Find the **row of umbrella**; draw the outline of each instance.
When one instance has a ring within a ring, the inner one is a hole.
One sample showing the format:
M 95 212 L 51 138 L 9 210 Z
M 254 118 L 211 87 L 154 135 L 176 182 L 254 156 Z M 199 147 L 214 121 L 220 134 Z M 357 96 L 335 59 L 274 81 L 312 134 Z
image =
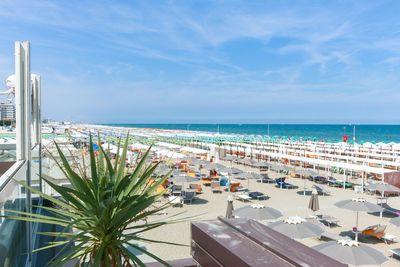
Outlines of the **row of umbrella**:
M 328 242 L 318 245 L 313 248 L 324 254 L 341 262 L 346 264 L 359 265 L 379 265 L 389 260 L 381 252 L 373 248 L 359 244 L 356 236 L 356 240 L 341 240 Z M 268 224 L 269 227 L 285 235 L 294 239 L 300 239 L 320 236 L 324 231 L 321 227 L 313 223 L 307 221 L 299 217 L 289 217 L 289 218 Z M 234 210 L 232 200 L 228 201 L 227 217 L 238 216 L 236 217 L 248 218 L 258 220 L 275 220 L 282 217 L 282 213 L 275 209 L 256 204 L 245 206 Z M 360 198 L 341 201 L 334 203 L 337 207 L 357 212 L 357 218 L 356 224 L 358 228 L 358 212 L 376 212 L 382 208 L 375 204 L 366 201 Z M 309 208 L 314 211 L 319 209 L 318 196 L 314 191 L 310 199 Z M 390 223 L 400 227 L 400 217 L 391 219 Z

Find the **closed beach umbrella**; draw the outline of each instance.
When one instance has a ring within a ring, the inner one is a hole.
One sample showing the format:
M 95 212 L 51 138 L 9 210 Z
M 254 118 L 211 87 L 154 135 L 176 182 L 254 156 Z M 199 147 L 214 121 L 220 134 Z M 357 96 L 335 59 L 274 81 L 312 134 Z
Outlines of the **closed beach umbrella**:
M 320 236 L 324 231 L 321 227 L 315 224 L 309 222 L 302 218 L 298 217 L 289 217 L 287 219 L 269 224 L 268 226 L 277 231 L 291 238 L 296 239 L 301 239 Z
M 358 229 L 358 214 L 360 211 L 363 212 L 381 212 L 383 209 L 378 205 L 368 202 L 361 198 L 352 198 L 354 199 L 340 201 L 334 204 L 337 207 L 349 210 L 356 211 L 357 215 L 356 216 L 356 228 Z M 357 231 L 355 236 L 355 240 L 358 241 L 358 230 Z
M 275 209 L 261 205 L 257 204 L 252 204 L 254 205 L 249 205 L 236 209 L 233 211 L 234 215 L 239 217 L 241 218 L 245 218 L 257 220 L 270 220 L 277 219 L 283 216 L 281 212 Z
M 400 217 L 394 217 L 396 218 L 392 218 L 389 222 L 394 225 L 400 227 Z
M 233 200 L 231 196 L 229 196 L 228 199 L 226 215 L 225 217 L 228 218 L 233 218 L 233 213 L 234 209 L 233 204 Z
M 314 189 L 312 192 L 312 193 L 309 204 L 308 208 L 312 210 L 313 212 L 314 213 L 319 210 L 319 206 L 318 195 L 317 191 Z
M 380 265 L 389 259 L 385 256 L 379 251 L 375 249 L 365 245 L 361 245 L 357 242 L 350 240 L 341 240 L 337 241 L 331 241 L 312 247 L 316 250 L 342 263 L 356 266 L 363 265 Z

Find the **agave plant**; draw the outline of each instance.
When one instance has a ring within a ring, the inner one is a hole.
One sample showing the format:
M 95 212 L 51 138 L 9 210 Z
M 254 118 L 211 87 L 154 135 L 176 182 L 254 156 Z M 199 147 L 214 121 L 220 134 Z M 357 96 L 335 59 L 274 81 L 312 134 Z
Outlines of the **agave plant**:
M 71 184 L 71 188 L 56 185 L 47 179 L 43 178 L 61 197 L 56 198 L 41 192 L 20 182 L 34 193 L 54 203 L 54 207 L 41 207 L 55 216 L 50 216 L 11 210 L 6 211 L 13 214 L 7 218 L 31 222 L 52 224 L 61 226 L 68 230 L 61 232 L 42 232 L 38 234 L 52 236 L 56 240 L 35 251 L 62 246 L 61 252 L 48 264 L 52 266 L 60 266 L 73 259 L 78 259 L 81 266 L 145 266 L 143 262 L 132 252 L 130 248 L 145 254 L 165 265 L 169 264 L 140 246 L 137 242 L 155 242 L 176 245 L 168 242 L 147 239 L 141 236 L 142 233 L 172 222 L 172 220 L 147 223 L 143 220 L 148 216 L 158 212 L 169 206 L 169 202 L 158 207 L 153 204 L 162 196 L 163 192 L 155 192 L 165 181 L 167 176 L 152 178 L 153 172 L 158 164 L 147 165 L 146 162 L 150 149 L 141 158 L 129 174 L 125 164 L 128 144 L 128 136 L 124 142 L 121 157 L 118 150 L 117 159 L 112 159 L 103 149 L 99 142 L 99 152 L 95 153 L 93 147 L 92 138 L 90 137 L 89 151 L 90 169 L 90 175 L 86 175 L 84 171 L 80 172 L 69 163 L 58 145 L 56 145 L 60 160 L 58 163 L 65 176 Z

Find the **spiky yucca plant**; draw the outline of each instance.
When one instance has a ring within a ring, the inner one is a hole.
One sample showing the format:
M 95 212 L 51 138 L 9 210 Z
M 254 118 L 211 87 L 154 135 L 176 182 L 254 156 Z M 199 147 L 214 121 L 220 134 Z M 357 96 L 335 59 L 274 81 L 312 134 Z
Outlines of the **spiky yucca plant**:
M 129 137 L 127 137 L 123 145 L 122 154 L 113 161 L 103 149 L 99 140 L 99 152 L 96 156 L 93 147 L 92 138 L 90 137 L 89 151 L 90 167 L 90 176 L 78 171 L 72 167 L 58 145 L 56 144 L 60 162 L 57 161 L 65 176 L 71 182 L 71 188 L 59 186 L 42 177 L 61 197 L 56 198 L 41 192 L 20 182 L 34 193 L 54 203 L 54 207 L 41 207 L 56 216 L 49 216 L 12 210 L 6 211 L 13 216 L 6 216 L 7 218 L 31 222 L 52 224 L 61 226 L 72 231 L 54 232 L 42 232 L 38 234 L 55 237 L 56 241 L 50 243 L 36 251 L 60 246 L 64 246 L 60 253 L 48 264 L 52 266 L 59 266 L 73 259 L 79 259 L 80 266 L 145 266 L 143 262 L 129 250 L 129 247 L 146 254 L 162 264 L 169 265 L 164 261 L 136 244 L 141 241 L 162 243 L 175 245 L 171 243 L 143 238 L 140 234 L 171 222 L 163 221 L 147 223 L 143 220 L 148 216 L 157 213 L 169 206 L 169 202 L 156 208 L 153 204 L 162 196 L 163 192 L 156 193 L 156 189 L 165 182 L 167 176 L 151 178 L 157 164 L 146 165 L 149 149 L 129 174 L 125 164 Z

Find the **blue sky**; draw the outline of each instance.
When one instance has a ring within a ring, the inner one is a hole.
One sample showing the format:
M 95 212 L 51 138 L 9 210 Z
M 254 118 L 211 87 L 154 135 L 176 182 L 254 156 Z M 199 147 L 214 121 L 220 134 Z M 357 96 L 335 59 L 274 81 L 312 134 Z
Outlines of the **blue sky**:
M 43 76 L 43 115 L 49 118 L 88 122 L 191 123 L 400 123 L 400 19 L 400 1 L 166 1 L 34 1 L 0 0 L 0 78 L 5 79 L 14 69 L 13 49 L 15 40 L 31 40 L 32 71 Z

